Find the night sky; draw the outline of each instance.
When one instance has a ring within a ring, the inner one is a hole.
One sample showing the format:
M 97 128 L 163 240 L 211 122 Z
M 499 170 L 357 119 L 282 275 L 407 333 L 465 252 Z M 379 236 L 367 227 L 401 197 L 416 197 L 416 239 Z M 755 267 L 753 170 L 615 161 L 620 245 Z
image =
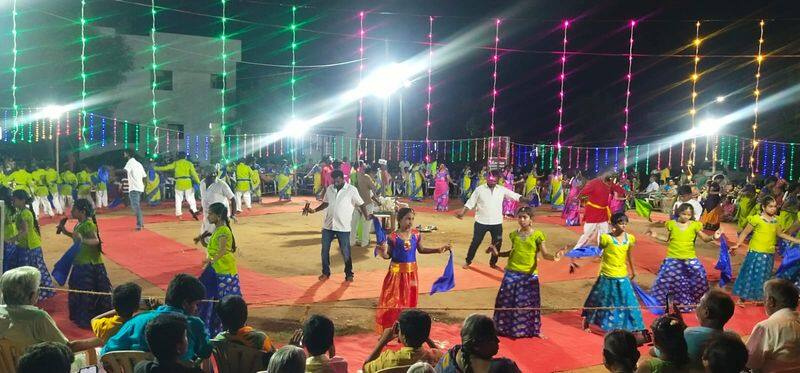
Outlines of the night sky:
M 427 52 L 428 15 L 434 15 L 434 43 L 440 43 L 473 32 L 473 36 L 458 49 L 464 53 L 454 63 L 437 67 L 433 75 L 432 139 L 465 138 L 470 125 L 479 137 L 488 134 L 493 17 L 501 17 L 497 135 L 507 135 L 521 142 L 553 142 L 555 137 L 559 63 L 563 19 L 570 19 L 563 138 L 566 145 L 593 144 L 620 145 L 622 135 L 629 20 L 636 19 L 630 125 L 631 143 L 644 143 L 689 128 L 694 22 L 701 19 L 700 78 L 697 85 L 699 116 L 726 114 L 753 103 L 759 18 L 765 19 L 765 60 L 762 69 L 761 100 L 800 83 L 800 3 L 796 1 L 560 1 L 519 2 L 462 0 L 454 1 L 298 1 L 298 65 L 323 65 L 358 59 L 358 10 L 367 10 L 366 69 L 384 64 L 386 44 L 390 61 L 399 61 Z M 289 64 L 291 4 L 263 0 L 229 0 L 230 34 L 243 41 L 243 63 L 238 65 L 237 99 L 240 118 L 250 134 L 277 130 L 288 115 L 289 85 L 288 69 L 260 64 Z M 316 115 L 319 102 L 356 85 L 357 63 L 327 68 L 298 69 L 298 116 Z M 219 36 L 219 19 L 206 15 L 220 15 L 220 2 L 203 0 L 159 1 L 159 31 L 214 36 Z M 120 32 L 144 34 L 150 29 L 149 0 L 95 1 L 88 2 L 99 25 L 118 27 Z M 800 106 L 786 99 L 778 107 L 761 113 L 759 135 L 778 140 L 800 141 Z M 404 116 L 405 138 L 424 139 L 425 83 L 422 79 L 406 90 Z M 379 136 L 380 102 L 368 99 L 365 114 L 365 130 L 368 137 Z M 751 115 L 730 125 L 722 132 L 750 136 Z M 398 114 L 395 100 L 390 115 L 390 138 L 396 138 Z M 727 96 L 724 104 L 712 103 L 719 94 Z M 355 110 L 347 113 L 355 127 Z M 474 33 L 481 25 L 486 32 Z

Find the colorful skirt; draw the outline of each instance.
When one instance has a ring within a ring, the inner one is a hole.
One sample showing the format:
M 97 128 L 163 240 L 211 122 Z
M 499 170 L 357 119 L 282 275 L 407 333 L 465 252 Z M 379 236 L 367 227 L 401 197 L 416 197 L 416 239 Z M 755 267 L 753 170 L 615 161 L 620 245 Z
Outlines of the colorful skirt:
M 498 335 L 515 338 L 538 337 L 541 328 L 540 310 L 496 310 L 500 308 L 540 308 L 540 290 L 538 276 L 534 274 L 529 274 L 508 270 L 506 270 L 495 302 L 494 320 Z
M 207 266 L 200 279 L 206 288 L 206 300 L 214 300 L 218 301 L 228 295 L 242 295 L 240 287 L 240 283 L 238 274 L 219 274 L 215 272 L 211 266 Z M 214 308 L 215 302 L 202 301 L 198 307 L 198 316 L 203 320 L 209 336 L 215 336 L 222 331 L 222 324 Z
M 3 259 L 2 272 L 4 273 L 10 269 L 9 262 L 10 258 L 13 256 L 17 249 L 16 244 L 9 242 L 3 242 Z
M 576 198 L 570 198 L 562 214 L 562 218 L 564 218 L 567 226 L 580 226 L 580 201 Z
M 749 250 L 741 266 L 733 288 L 733 294 L 743 300 L 756 301 L 763 301 L 764 297 L 763 290 L 763 286 L 766 281 L 770 279 L 774 265 L 774 254 L 769 254 L 757 252 Z
M 672 303 L 682 305 L 690 305 L 679 307 L 682 312 L 691 312 L 702 296 L 707 292 L 709 288 L 706 271 L 702 264 L 697 258 L 685 259 L 666 258 L 660 268 L 654 283 L 651 289 L 651 293 L 658 301 L 662 305 L 667 306 L 667 298 L 669 297 Z
M 41 275 L 40 288 L 53 288 L 55 284 L 43 258 L 41 247 L 33 248 L 30 249 L 17 246 L 9 249 L 14 251 L 4 258 L 3 268 L 11 269 L 24 266 L 30 266 L 38 269 Z M 53 297 L 55 294 L 55 290 L 39 289 L 39 301 Z
M 504 199 L 502 206 L 503 206 L 503 213 L 504 215 L 508 215 L 515 216 L 518 204 L 518 201 L 516 201 L 509 199 Z
M 77 326 L 87 329 L 91 327 L 90 321 L 94 317 L 112 309 L 112 300 L 110 295 L 98 295 L 77 293 L 69 292 L 68 299 L 69 317 Z M 68 283 L 70 290 L 80 290 L 111 293 L 112 287 L 104 264 L 73 264 Z
M 776 274 L 775 278 L 781 278 L 789 281 L 793 283 L 800 291 L 800 263 L 796 263 L 795 265 L 784 270 L 783 272 Z
M 701 216 L 700 221 L 704 224 L 704 228 L 707 229 L 715 230 L 719 228 L 721 219 L 722 209 L 719 205 L 709 211 L 704 211 Z
M 376 313 L 376 324 L 379 331 L 393 327 L 401 311 L 406 308 L 413 308 L 417 306 L 418 298 L 418 277 L 417 266 L 415 262 L 401 263 L 396 263 L 392 262 L 388 272 L 384 279 Z
M 641 330 L 645 329 L 639 304 L 633 289 L 630 279 L 626 277 L 617 278 L 600 275 L 591 290 L 584 304 L 584 308 L 603 307 L 623 307 L 618 309 L 583 309 L 582 315 L 588 323 L 596 325 L 605 331 L 620 329 L 631 331 Z
M 445 182 L 445 186 L 437 185 L 434 191 L 435 209 L 437 211 L 448 211 L 449 203 L 449 187 Z

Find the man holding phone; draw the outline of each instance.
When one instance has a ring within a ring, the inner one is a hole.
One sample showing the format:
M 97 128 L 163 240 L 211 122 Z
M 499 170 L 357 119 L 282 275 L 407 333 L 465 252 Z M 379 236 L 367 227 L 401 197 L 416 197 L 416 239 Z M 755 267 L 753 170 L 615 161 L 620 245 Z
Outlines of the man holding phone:
M 442 356 L 442 352 L 438 350 L 429 337 L 431 325 L 431 318 L 426 312 L 415 309 L 406 309 L 399 315 L 398 320 L 392 328 L 385 329 L 377 345 L 366 361 L 363 367 L 363 373 L 374 373 L 381 370 L 402 366 L 410 365 L 418 361 L 422 361 L 435 365 Z M 396 339 L 405 346 L 398 350 L 383 350 L 386 345 Z M 423 344 L 429 345 L 430 349 L 424 349 Z

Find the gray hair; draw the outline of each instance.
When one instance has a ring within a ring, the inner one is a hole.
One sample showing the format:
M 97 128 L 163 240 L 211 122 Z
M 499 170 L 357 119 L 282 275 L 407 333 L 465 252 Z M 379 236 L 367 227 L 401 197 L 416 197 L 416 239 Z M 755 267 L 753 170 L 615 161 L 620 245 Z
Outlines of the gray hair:
M 277 350 L 270 360 L 267 370 L 268 373 L 305 373 L 306 356 L 304 351 L 302 348 L 292 345 L 287 345 Z
M 32 305 L 31 301 L 33 294 L 38 294 L 39 286 L 41 275 L 38 269 L 30 266 L 24 266 L 12 269 L 3 274 L 0 278 L 0 292 L 2 292 L 3 303 L 7 305 Z
M 435 373 L 435 369 L 431 365 L 426 362 L 417 362 L 410 366 L 408 370 L 407 369 L 407 373 Z

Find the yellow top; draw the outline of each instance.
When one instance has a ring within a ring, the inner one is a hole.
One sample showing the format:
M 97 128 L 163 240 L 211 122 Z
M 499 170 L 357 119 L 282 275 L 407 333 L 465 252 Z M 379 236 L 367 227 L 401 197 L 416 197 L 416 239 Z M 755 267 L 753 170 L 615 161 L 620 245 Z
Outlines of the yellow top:
M 600 246 L 603 250 L 600 271 L 601 275 L 614 278 L 628 277 L 628 271 L 626 263 L 628 252 L 635 243 L 635 236 L 625 233 L 620 237 L 613 237 L 609 234 L 602 234 L 600 237 Z
M 175 185 L 175 190 L 182 191 L 193 189 L 193 183 L 200 185 L 200 181 L 194 165 L 189 161 L 185 159 L 180 159 L 167 165 L 154 167 L 155 171 L 174 171 Z
M 231 251 L 233 240 L 233 236 L 231 230 L 226 226 L 222 226 L 216 228 L 209 240 L 208 247 L 207 245 L 208 258 L 210 259 L 216 256 L 220 252 L 219 241 L 220 237 L 226 237 L 226 243 L 227 253 L 212 264 L 213 269 L 215 270 L 217 274 L 232 275 L 237 274 L 236 260 Z
M 125 321 L 122 317 L 115 315 L 113 316 L 104 318 L 96 319 L 91 320 L 91 327 L 96 337 L 105 343 L 112 336 L 117 333 Z
M 29 193 L 32 191 L 34 184 L 32 175 L 27 170 L 22 169 L 15 171 L 7 176 L 7 182 L 14 184 L 14 190 L 24 190 Z
M 508 234 L 512 244 L 512 251 L 511 251 L 506 269 L 517 272 L 533 274 L 538 274 L 537 255 L 539 245 L 545 241 L 544 233 L 538 230 L 533 230 L 528 236 L 523 236 L 516 230 Z
M 242 192 L 250 191 L 252 182 L 251 175 L 252 170 L 249 166 L 244 163 L 238 163 L 236 167 L 235 173 L 236 177 L 236 190 Z
M 679 227 L 674 219 L 666 222 L 665 227 L 670 232 L 670 236 L 668 244 L 667 258 L 678 259 L 693 259 L 697 257 L 695 249 L 695 242 L 697 233 L 703 230 L 703 224 L 697 221 L 689 221 L 687 227 L 683 228 Z
M 434 349 L 428 350 L 421 347 L 416 349 L 411 347 L 403 347 L 398 350 L 385 350 L 375 359 L 365 364 L 363 371 L 365 373 L 374 373 L 384 369 L 397 367 L 411 365 L 418 361 L 422 361 L 434 365 L 438 362 L 442 354 L 439 350 Z
M 749 250 L 761 253 L 774 254 L 776 249 L 777 237 L 779 226 L 777 219 L 773 218 L 769 221 L 764 218 L 760 215 L 756 215 L 748 217 L 748 224 L 753 226 L 753 232 L 749 244 Z

